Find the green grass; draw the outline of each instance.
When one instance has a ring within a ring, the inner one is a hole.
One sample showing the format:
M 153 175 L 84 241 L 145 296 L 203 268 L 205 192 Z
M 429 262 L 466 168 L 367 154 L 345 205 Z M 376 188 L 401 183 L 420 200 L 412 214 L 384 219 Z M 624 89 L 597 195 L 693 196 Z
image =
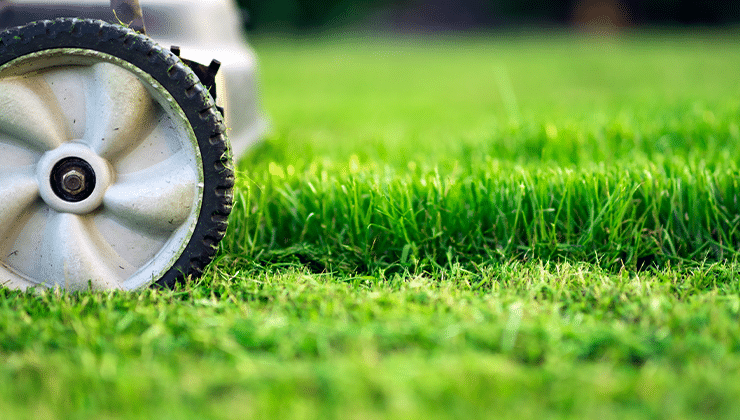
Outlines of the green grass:
M 592 262 L 610 268 L 641 268 L 670 261 L 735 259 L 740 242 L 737 177 L 740 146 L 738 83 L 731 75 L 740 70 L 740 64 L 717 33 L 654 38 L 582 39 L 557 34 L 551 39 L 481 38 L 434 41 L 392 39 L 380 44 L 363 39 L 320 44 L 297 42 L 287 54 L 284 49 L 263 55 L 265 83 L 280 87 L 278 95 L 266 99 L 277 125 L 274 137 L 245 161 L 237 214 L 248 223 L 230 237 L 228 252 L 271 261 L 283 261 L 296 257 L 321 269 L 371 272 L 391 266 L 414 268 L 459 262 L 466 265 L 512 258 L 556 258 Z M 288 54 L 293 65 L 283 65 Z
M 172 290 L 147 290 L 137 293 L 0 292 L 0 419 L 285 418 L 369 418 L 664 419 L 737 418 L 740 414 L 740 205 L 740 118 L 740 52 L 730 33 L 635 33 L 611 38 L 540 32 L 535 34 L 416 38 L 327 36 L 310 39 L 258 39 L 253 42 L 260 58 L 264 105 L 274 125 L 267 141 L 240 160 L 235 212 L 219 255 L 204 277 Z

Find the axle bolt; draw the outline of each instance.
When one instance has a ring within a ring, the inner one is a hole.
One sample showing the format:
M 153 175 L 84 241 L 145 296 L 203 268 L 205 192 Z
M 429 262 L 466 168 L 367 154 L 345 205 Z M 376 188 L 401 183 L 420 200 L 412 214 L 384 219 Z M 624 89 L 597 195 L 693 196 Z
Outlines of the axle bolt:
M 82 159 L 77 157 L 66 157 L 57 162 L 54 166 L 51 172 L 50 180 L 52 191 L 60 198 L 68 202 L 76 203 L 86 199 L 93 193 L 96 183 L 96 178 L 95 173 L 89 163 Z
M 85 174 L 76 168 L 72 168 L 62 176 L 62 189 L 66 192 L 70 194 L 75 195 L 79 193 L 84 189 L 85 185 Z

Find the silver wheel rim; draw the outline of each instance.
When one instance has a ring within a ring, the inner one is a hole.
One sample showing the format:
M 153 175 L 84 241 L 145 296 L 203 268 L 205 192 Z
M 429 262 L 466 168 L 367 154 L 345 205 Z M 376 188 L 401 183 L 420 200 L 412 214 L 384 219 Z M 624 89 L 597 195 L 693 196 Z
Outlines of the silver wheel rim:
M 127 62 L 110 55 L 91 50 L 66 48 L 49 50 L 23 56 L 0 67 L 0 284 L 13 288 L 60 287 L 71 290 L 94 289 L 137 289 L 158 280 L 172 267 L 189 242 L 198 220 L 203 193 L 202 161 L 197 141 L 184 113 L 169 93 L 148 74 Z

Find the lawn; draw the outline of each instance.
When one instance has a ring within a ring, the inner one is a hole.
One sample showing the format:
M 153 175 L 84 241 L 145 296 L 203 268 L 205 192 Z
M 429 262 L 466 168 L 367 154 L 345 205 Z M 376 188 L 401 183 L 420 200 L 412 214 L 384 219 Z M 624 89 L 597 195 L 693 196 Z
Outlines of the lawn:
M 266 141 L 239 160 L 235 210 L 219 255 L 203 277 L 170 290 L 151 289 L 140 292 L 0 292 L 0 419 L 119 419 L 366 418 L 659 419 L 738 418 L 740 414 L 740 83 L 740 50 L 732 33 L 655 31 L 604 37 L 574 33 L 537 31 L 469 36 L 388 36 L 324 34 L 308 38 L 264 37 L 251 40 L 260 58 L 263 101 L 273 127 Z

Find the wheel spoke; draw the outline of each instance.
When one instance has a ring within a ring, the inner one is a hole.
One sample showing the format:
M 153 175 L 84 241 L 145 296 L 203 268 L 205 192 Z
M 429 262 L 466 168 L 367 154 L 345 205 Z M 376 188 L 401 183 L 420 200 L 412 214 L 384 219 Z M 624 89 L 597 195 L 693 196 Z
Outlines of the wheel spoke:
M 35 277 L 48 286 L 60 286 L 70 290 L 80 290 L 87 289 L 89 284 L 95 289 L 112 289 L 119 288 L 124 278 L 123 273 L 132 270 L 129 264 L 114 252 L 102 238 L 88 218 L 70 213 L 58 213 L 52 212 L 44 231 L 40 254 L 38 260 L 38 273 Z
M 41 154 L 30 149 L 21 146 L 14 142 L 13 139 L 2 134 L 0 134 L 0 171 L 30 166 L 34 165 L 39 159 Z
M 0 133 L 11 138 L 20 145 L 36 151 L 44 152 L 55 148 L 65 141 L 69 140 L 71 135 L 55 95 L 40 75 L 22 78 L 16 77 L 0 80 Z
M 122 174 L 126 174 L 140 171 L 149 167 L 163 162 L 182 150 L 181 142 L 183 138 L 187 138 L 188 132 L 184 127 L 180 127 L 170 116 L 163 113 L 161 113 L 156 125 L 153 129 L 138 145 L 125 155 L 121 155 L 119 159 L 111 162 L 114 166 L 117 173 Z
M 86 126 L 85 141 L 101 156 L 109 160 L 114 160 L 118 156 L 125 153 L 138 145 L 156 125 L 156 120 L 159 113 L 149 93 L 136 76 L 124 69 L 110 63 L 102 63 L 92 66 L 91 85 L 89 91 L 91 107 L 88 111 Z
M 160 235 L 152 235 L 133 229 L 114 217 L 110 217 L 106 212 L 102 212 L 94 217 L 94 222 L 97 229 L 115 252 L 127 261 L 134 267 L 139 268 L 155 257 L 157 253 L 165 243 L 168 237 Z M 133 272 L 127 274 L 132 276 Z
M 132 228 L 151 234 L 171 233 L 189 218 L 198 187 L 196 183 L 196 177 L 191 167 L 185 164 L 186 158 L 184 153 L 179 153 L 165 161 L 141 171 L 119 177 L 118 183 L 110 187 L 106 193 L 103 203 L 106 210 Z
M 88 68 L 79 66 L 67 67 L 56 68 L 43 74 L 44 79 L 49 88 L 54 94 L 63 114 L 65 118 L 70 135 L 70 139 L 83 139 L 85 133 L 87 108 L 89 92 L 88 91 L 91 71 Z
M 0 250 L 0 258 L 5 266 L 15 272 L 20 273 L 38 284 L 37 275 L 39 270 L 38 263 L 44 239 L 44 232 L 51 214 L 55 213 L 47 206 L 39 200 L 19 215 L 17 219 L 13 221 L 13 227 L 6 232 Z
M 0 237 L 6 244 L 8 234 L 13 228 L 18 227 L 18 221 L 22 215 L 39 197 L 37 181 L 33 173 L 33 167 L 27 167 L 23 169 L 11 171 L 5 171 L 0 173 Z

